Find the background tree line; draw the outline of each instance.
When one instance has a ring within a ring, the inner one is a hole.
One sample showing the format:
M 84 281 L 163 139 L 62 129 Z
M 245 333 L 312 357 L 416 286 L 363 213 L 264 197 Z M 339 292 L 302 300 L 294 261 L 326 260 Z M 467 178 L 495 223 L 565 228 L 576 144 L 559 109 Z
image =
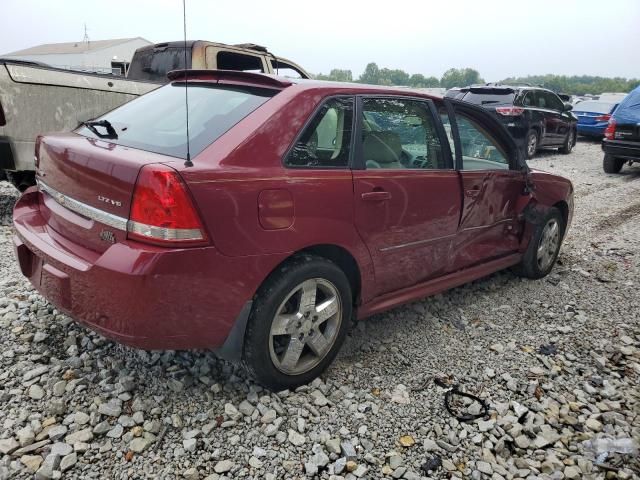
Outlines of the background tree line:
M 464 68 L 460 69 L 452 68 L 446 71 L 440 79 L 433 76 L 427 77 L 421 74 L 411 74 L 399 69 L 379 68 L 376 63 L 372 62 L 366 66 L 364 72 L 355 80 L 351 70 L 339 69 L 332 69 L 328 75 L 318 74 L 314 78 L 325 80 L 353 82 L 382 85 L 407 86 L 421 88 L 441 87 L 446 88 L 461 87 L 484 82 L 478 71 L 471 68 Z M 560 93 L 579 95 L 590 94 L 597 94 L 605 92 L 628 92 L 640 84 L 640 79 L 610 78 L 591 76 L 565 76 L 548 74 L 523 77 L 512 77 L 504 79 L 500 83 L 540 85 Z

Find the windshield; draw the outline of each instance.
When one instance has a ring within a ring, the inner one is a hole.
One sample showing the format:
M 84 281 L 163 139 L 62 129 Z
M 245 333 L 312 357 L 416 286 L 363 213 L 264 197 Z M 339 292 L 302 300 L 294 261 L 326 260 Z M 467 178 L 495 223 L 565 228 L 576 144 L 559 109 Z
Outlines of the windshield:
M 113 126 L 118 139 L 108 139 L 112 143 L 180 158 L 186 158 L 187 143 L 185 96 L 185 84 L 181 82 L 167 85 L 134 100 L 95 120 L 106 120 Z M 194 157 L 236 124 L 278 92 L 273 90 L 242 87 L 221 86 L 216 84 L 188 83 L 190 153 Z M 81 127 L 76 131 L 81 135 L 92 138 L 100 138 L 87 127 Z
M 610 113 L 613 108 L 615 104 L 614 103 L 591 101 L 584 101 L 580 102 L 574 106 L 574 111 L 597 113 L 606 114 Z

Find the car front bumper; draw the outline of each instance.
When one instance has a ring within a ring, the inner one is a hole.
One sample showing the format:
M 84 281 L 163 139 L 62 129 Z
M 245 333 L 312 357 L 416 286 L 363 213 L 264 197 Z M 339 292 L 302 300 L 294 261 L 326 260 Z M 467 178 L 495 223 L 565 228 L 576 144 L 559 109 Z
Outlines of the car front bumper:
M 131 241 L 116 243 L 100 254 L 84 255 L 78 252 L 87 251 L 62 241 L 46 222 L 40 211 L 39 192 L 32 187 L 24 193 L 15 206 L 13 219 L 15 230 L 13 239 L 16 255 L 22 272 L 42 295 L 59 309 L 81 323 L 111 339 L 137 348 L 162 349 L 232 348 L 224 341 L 239 334 L 230 335 L 236 323 L 246 321 L 251 300 L 262 279 L 262 272 L 279 259 L 259 257 L 225 257 L 213 247 L 174 249 L 151 246 Z
M 602 148 L 605 153 L 618 158 L 635 161 L 640 161 L 640 142 L 631 141 L 613 140 L 604 139 L 602 144 Z

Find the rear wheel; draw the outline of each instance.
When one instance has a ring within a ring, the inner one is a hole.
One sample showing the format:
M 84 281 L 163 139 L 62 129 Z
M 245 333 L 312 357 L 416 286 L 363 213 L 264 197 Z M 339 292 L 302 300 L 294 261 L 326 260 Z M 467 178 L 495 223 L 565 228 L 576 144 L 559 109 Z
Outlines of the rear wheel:
M 525 149 L 525 155 L 528 160 L 534 157 L 537 150 L 538 144 L 538 136 L 535 130 L 530 130 L 527 134 L 526 138 Z
M 305 255 L 294 259 L 282 267 L 267 280 L 256 296 L 246 332 L 243 351 L 243 362 L 247 371 L 256 381 L 273 390 L 291 389 L 311 381 L 322 373 L 334 359 L 348 330 L 352 312 L 352 294 L 349 282 L 343 271 L 335 264 L 323 258 Z
M 617 158 L 612 156 L 608 154 L 605 154 L 603 160 L 603 168 L 604 172 L 612 174 L 619 173 L 621 169 L 625 162 L 623 159 Z
M 545 276 L 550 272 L 554 265 L 560 250 L 565 228 L 564 220 L 560 211 L 553 206 L 547 213 L 541 223 L 537 225 L 532 235 L 528 246 L 521 263 L 514 269 L 516 273 L 522 276 L 534 279 L 538 279 Z
M 570 130 L 564 143 L 562 147 L 559 149 L 560 153 L 565 154 L 569 154 L 573 151 L 572 150 L 576 143 L 576 131 L 574 130 Z

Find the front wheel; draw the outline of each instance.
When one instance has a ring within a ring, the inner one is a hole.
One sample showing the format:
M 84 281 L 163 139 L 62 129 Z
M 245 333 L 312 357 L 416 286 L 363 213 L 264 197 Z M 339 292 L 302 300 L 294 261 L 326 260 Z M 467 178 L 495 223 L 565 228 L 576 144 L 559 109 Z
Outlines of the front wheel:
M 526 251 L 520 264 L 514 269 L 516 273 L 527 278 L 538 279 L 544 277 L 550 272 L 554 265 L 558 256 L 566 227 L 561 213 L 557 208 L 551 207 L 540 224 L 536 225 L 528 246 Z
M 603 160 L 603 168 L 604 172 L 612 174 L 619 173 L 625 162 L 623 159 L 617 158 L 612 156 L 608 154 L 605 154 Z
M 528 160 L 534 157 L 538 147 L 538 135 L 534 130 L 530 130 L 527 134 L 526 138 L 525 149 L 525 155 Z
M 268 279 L 255 297 L 252 311 L 246 330 L 243 352 L 243 363 L 250 376 L 263 385 L 273 390 L 292 389 L 312 381 L 328 367 L 335 357 L 349 328 L 352 312 L 352 293 L 350 284 L 343 271 L 331 261 L 315 256 L 304 255 L 296 258 L 285 264 Z
M 576 131 L 574 130 L 570 130 L 568 134 L 562 147 L 559 149 L 560 153 L 565 154 L 569 154 L 573 151 L 572 150 L 576 143 Z

